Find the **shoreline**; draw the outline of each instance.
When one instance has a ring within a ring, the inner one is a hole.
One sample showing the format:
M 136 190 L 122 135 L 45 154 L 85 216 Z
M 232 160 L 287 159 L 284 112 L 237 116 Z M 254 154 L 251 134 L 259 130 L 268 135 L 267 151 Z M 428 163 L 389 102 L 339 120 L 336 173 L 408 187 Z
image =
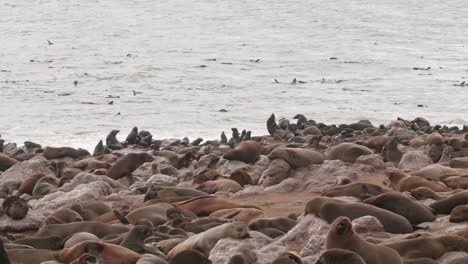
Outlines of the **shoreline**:
M 87 232 L 96 237 L 84 243 L 96 243 L 108 247 L 113 243 L 109 233 L 98 231 L 118 229 L 117 233 L 126 234 L 141 224 L 153 230 L 129 244 L 117 243 L 120 251 L 131 249 L 135 262 L 149 252 L 167 261 L 174 257 L 176 244 L 169 250 L 162 247 L 166 239 L 186 238 L 211 232 L 212 228 L 235 221 L 241 221 L 252 238 L 244 239 L 222 239 L 237 236 L 223 235 L 201 256 L 219 264 L 228 263 L 230 258 L 239 252 L 238 246 L 248 243 L 255 245 L 251 249 L 260 264 L 268 264 L 290 251 L 295 251 L 304 263 L 315 263 L 326 249 L 324 242 L 331 223 L 326 221 L 328 212 L 309 211 L 310 203 L 321 197 L 343 201 L 347 204 L 368 204 L 364 200 L 371 197 L 379 197 L 389 191 L 396 196 L 392 198 L 403 207 L 431 208 L 435 197 L 412 192 L 418 187 L 431 187 L 438 196 L 449 197 L 468 188 L 468 141 L 468 127 L 448 127 L 433 125 L 424 118 L 394 120 L 387 126 L 377 126 L 366 120 L 340 125 L 328 125 L 316 122 L 298 114 L 292 119 L 278 119 L 273 115 L 265 121 L 265 129 L 270 135 L 258 136 L 241 128 L 233 130 L 216 140 L 186 139 L 157 139 L 149 132 L 135 128 L 129 135 L 112 132 L 91 151 L 77 148 L 43 146 L 33 142 L 27 142 L 20 146 L 10 143 L 0 146 L 0 199 L 9 203 L 3 203 L 4 214 L 0 216 L 0 229 L 10 236 L 0 235 L 9 254 L 17 261 L 27 259 L 28 255 L 11 253 L 44 248 L 64 254 L 63 243 L 78 231 Z M 350 217 L 356 233 L 361 237 L 376 239 L 379 243 L 400 241 L 402 235 L 387 226 L 385 217 L 353 217 L 345 211 L 340 215 Z M 465 223 L 451 222 L 444 212 L 435 212 L 431 219 L 411 224 L 419 227 L 436 236 L 456 233 L 466 227 Z M 59 244 L 40 242 L 17 242 L 24 238 L 40 240 L 48 235 L 58 235 Z M 410 177 L 420 179 L 408 189 L 397 182 Z M 390 214 L 397 214 L 405 221 L 412 221 L 409 215 L 376 205 Z M 62 263 L 61 259 L 36 251 L 44 258 Z M 94 221 L 107 227 L 92 228 L 84 221 Z M 419 234 L 417 229 L 403 231 L 399 225 L 402 234 Z M 67 225 L 78 225 L 76 230 L 69 234 Z M 117 253 L 105 252 L 114 257 L 124 257 Z M 46 226 L 60 223 L 52 230 Z M 366 186 L 358 190 L 349 186 Z

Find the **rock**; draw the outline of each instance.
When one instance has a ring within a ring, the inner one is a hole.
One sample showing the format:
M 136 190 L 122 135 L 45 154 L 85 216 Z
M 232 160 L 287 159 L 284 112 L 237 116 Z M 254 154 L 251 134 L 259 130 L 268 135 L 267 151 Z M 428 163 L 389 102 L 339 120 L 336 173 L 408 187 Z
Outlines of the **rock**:
M 372 154 L 368 155 L 365 155 L 361 156 L 356 159 L 356 163 L 360 163 L 366 165 L 368 165 L 376 169 L 384 169 L 386 168 L 385 163 L 380 155 L 376 154 Z
M 149 184 L 153 184 L 161 186 L 175 186 L 179 183 L 176 178 L 173 177 L 168 175 L 161 174 L 158 174 L 151 176 L 146 183 Z
M 291 178 L 287 178 L 279 183 L 265 188 L 264 191 L 269 192 L 290 192 L 304 189 L 304 182 L 298 179 Z
M 403 170 L 407 170 L 416 171 L 425 167 L 431 164 L 432 164 L 432 160 L 423 152 L 418 150 L 411 150 L 405 153 L 404 153 L 402 157 L 398 166 L 399 169 Z
M 421 138 L 414 138 L 409 141 L 409 146 L 413 148 L 419 148 L 427 145 L 426 141 L 425 141 Z
M 281 182 L 288 177 L 291 167 L 287 162 L 282 159 L 276 159 L 272 161 L 271 161 L 269 166 L 268 169 L 263 172 L 261 177 L 259 181 L 259 184 L 261 184 L 266 187 L 277 184 Z
M 355 232 L 359 233 L 378 232 L 385 232 L 383 225 L 382 225 L 378 219 L 372 216 L 363 216 L 352 221 L 352 225 Z
M 0 231 L 5 232 L 5 231 L 12 232 L 20 232 L 29 230 L 38 229 L 43 222 L 45 221 L 46 217 L 38 210 L 29 210 L 25 218 L 18 220 L 14 220 L 10 218 L 6 215 L 0 216 Z
M 47 161 L 43 156 L 37 156 L 32 159 L 15 164 L 3 173 L 2 174 L 0 180 L 0 185 L 6 182 L 11 181 L 21 181 L 25 178 L 32 175 L 41 173 L 47 176 L 55 177 L 55 173 L 48 168 Z
M 81 184 L 77 186 L 70 191 L 69 192 L 59 191 L 49 194 L 38 200 L 33 200 L 29 202 L 29 203 L 34 210 L 38 209 L 43 210 L 60 208 L 60 207 L 74 203 L 89 201 L 94 201 L 103 200 L 104 197 L 110 195 L 113 191 L 112 187 L 107 183 L 103 181 L 96 181 L 85 184 Z

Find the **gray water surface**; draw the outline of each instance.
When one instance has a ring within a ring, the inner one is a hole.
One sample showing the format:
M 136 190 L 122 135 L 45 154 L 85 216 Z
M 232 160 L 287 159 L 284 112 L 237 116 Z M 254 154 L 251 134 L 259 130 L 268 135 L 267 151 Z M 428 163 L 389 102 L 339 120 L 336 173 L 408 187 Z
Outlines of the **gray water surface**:
M 300 112 L 313 119 L 330 123 L 352 122 L 366 117 L 377 124 L 386 123 L 398 116 L 408 118 L 423 116 L 433 122 L 459 125 L 468 123 L 468 86 L 455 86 L 468 78 L 468 6 L 465 1 L 413 0 L 328 0 L 324 1 L 274 0 L 201 0 L 197 1 L 167 0 L 78 0 L 62 1 L 0 0 L 0 133 L 5 140 L 19 142 L 30 140 L 49 145 L 92 146 L 112 129 L 120 129 L 123 140 L 133 125 L 151 131 L 157 137 L 197 137 L 214 138 L 233 127 L 250 129 L 255 134 L 266 134 L 265 120 L 272 113 L 290 118 Z M 293 78 L 306 83 L 290 85 Z M 413 67 L 431 68 L 427 70 L 413 70 Z M 134 96 L 132 90 L 142 93 Z M 121 97 L 111 99 L 107 95 Z

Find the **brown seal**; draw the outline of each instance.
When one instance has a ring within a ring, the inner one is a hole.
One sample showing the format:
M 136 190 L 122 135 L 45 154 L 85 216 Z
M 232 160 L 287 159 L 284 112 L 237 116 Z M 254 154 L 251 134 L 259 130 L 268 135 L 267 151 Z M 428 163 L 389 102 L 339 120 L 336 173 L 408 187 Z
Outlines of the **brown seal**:
M 455 189 L 467 189 L 468 187 L 468 177 L 466 176 L 452 176 L 444 179 L 443 182 L 449 187 Z
M 391 162 L 395 164 L 399 164 L 402 158 L 403 154 L 398 148 L 398 144 L 400 143 L 399 139 L 395 137 L 391 137 L 387 142 L 383 150 L 383 154 L 384 160 L 385 161 Z
M 461 251 L 468 252 L 468 240 L 458 236 L 448 235 L 433 237 L 420 237 L 409 239 L 405 239 L 400 241 L 387 243 L 383 243 L 384 246 L 389 247 L 395 250 L 399 253 L 401 257 L 408 259 L 429 258 L 436 259 L 440 257 L 444 254 L 451 251 Z
M 461 222 L 468 221 L 468 205 L 461 205 L 456 207 L 451 211 L 450 216 L 450 222 Z
M 169 264 L 189 264 L 187 263 L 194 264 L 209 264 L 213 263 L 207 258 L 209 257 L 200 252 L 196 250 L 192 249 L 187 249 L 189 250 L 183 250 L 176 254 L 170 259 Z
M 276 130 L 279 128 L 276 122 L 276 118 L 274 113 L 267 119 L 266 124 L 268 133 L 269 131 L 270 136 L 272 136 L 274 135 Z
M 279 255 L 272 263 L 273 264 L 303 264 L 301 256 L 299 255 L 295 252 L 290 251 L 288 252 L 284 252 Z
M 241 208 L 252 208 L 261 209 L 255 206 L 238 204 L 230 201 L 226 199 L 214 197 L 208 196 L 210 197 L 197 197 L 187 201 L 176 203 L 174 205 L 179 208 L 185 209 L 191 211 L 199 216 L 207 216 L 214 212 L 222 209 Z
M 76 149 L 69 147 L 48 147 L 44 148 L 43 156 L 47 159 L 55 159 L 68 157 L 73 158 L 77 158 L 85 156 L 89 156 L 90 154 L 89 152 L 85 150 L 80 148 Z
M 38 249 L 59 250 L 63 248 L 64 241 L 63 238 L 55 236 L 50 236 L 46 237 L 38 237 L 40 238 L 33 237 L 29 237 L 18 239 L 12 242 L 15 244 L 27 245 L 35 248 Z
M 378 219 L 384 227 L 385 231 L 392 233 L 410 233 L 414 230 L 407 219 L 395 213 L 367 204 L 359 203 L 350 203 L 326 197 L 315 197 L 306 204 L 305 210 L 305 214 L 315 214 L 329 223 L 332 223 L 337 218 L 341 216 L 345 216 L 353 220 L 360 217 L 370 215 Z
M 18 161 L 2 153 L 0 153 L 0 171 L 5 171 L 9 169 L 11 167 L 17 163 L 18 163 Z
M 290 218 L 282 217 L 279 217 L 275 218 L 264 218 L 258 219 L 253 222 L 248 226 L 252 230 L 259 230 L 267 228 L 273 228 L 281 231 L 285 233 L 292 229 L 297 223 L 297 220 L 292 219 Z
M 145 245 L 144 240 L 149 237 L 152 233 L 152 229 L 149 227 L 142 225 L 135 225 L 125 236 L 123 240 L 120 244 L 120 246 L 122 246 L 132 250 L 137 253 L 142 254 L 148 251 Z
M 387 143 L 389 139 L 389 137 L 381 135 L 377 136 L 374 136 L 368 139 L 369 140 L 361 141 L 359 140 L 355 143 L 362 145 L 363 145 L 371 149 L 375 149 L 377 153 L 381 153 L 384 147 Z
M 450 214 L 453 209 L 458 206 L 468 204 L 468 191 L 463 191 L 458 193 L 454 194 L 449 197 L 435 202 L 429 205 L 429 207 L 433 209 L 437 214 Z
M 104 215 L 107 214 L 112 213 L 112 208 L 103 202 L 101 201 L 89 201 L 87 202 L 75 203 L 70 205 L 70 208 L 78 213 L 83 217 L 83 221 L 93 221 L 99 217 Z
M 366 264 L 366 263 L 362 257 L 356 253 L 352 251 L 340 249 L 329 249 L 323 253 L 315 264 Z
M 95 235 L 101 238 L 107 235 L 112 234 L 119 234 L 123 233 L 128 232 L 130 228 L 126 226 L 116 225 L 111 225 L 99 222 L 89 221 L 82 222 L 78 222 L 63 224 L 55 224 L 47 225 L 42 227 L 36 232 L 35 237 L 56 236 L 64 238 L 79 232 L 87 232 Z
M 3 209 L 4 209 L 7 216 L 14 220 L 20 220 L 26 217 L 27 213 L 28 213 L 29 207 L 26 201 L 23 199 L 19 197 L 15 196 L 8 196 L 3 202 Z
M 24 179 L 23 180 L 18 190 L 19 191 L 22 193 L 26 193 L 27 194 L 32 195 L 33 190 L 38 180 L 46 176 L 42 173 L 38 173 L 27 177 Z
M 248 140 L 242 142 L 238 145 L 232 150 L 226 154 L 224 156 L 225 159 L 230 160 L 237 160 L 242 161 L 246 163 L 253 163 L 255 162 L 259 159 L 260 155 L 261 148 L 259 144 L 259 143 L 253 140 Z
M 184 250 L 196 249 L 207 256 L 209 255 L 209 253 L 219 240 L 226 238 L 244 239 L 249 237 L 249 230 L 247 226 L 243 223 L 239 222 L 233 222 L 231 223 L 227 223 L 210 229 L 206 231 L 192 236 L 172 249 L 168 254 L 168 257 L 171 258 L 175 256 Z
M 55 251 L 44 249 L 13 249 L 6 251 L 10 260 L 11 264 L 27 264 L 40 263 L 50 261 L 55 261 Z
M 326 249 L 342 249 L 351 251 L 356 253 L 364 259 L 366 264 L 399 264 L 403 263 L 399 254 L 393 249 L 380 245 L 370 243 L 364 240 L 354 232 L 351 222 L 347 217 L 338 217 L 332 224 L 326 239 Z
M 110 154 L 113 152 L 108 147 L 104 146 L 103 142 L 101 139 L 96 146 L 93 152 L 93 156 L 95 157 L 100 156 L 106 154 Z
M 418 200 L 423 200 L 427 199 L 440 200 L 444 199 L 450 196 L 451 195 L 443 195 L 439 193 L 438 193 L 431 189 L 426 187 L 419 187 L 410 191 L 411 195 Z
M 282 159 L 288 163 L 291 167 L 295 169 L 308 166 L 312 164 L 321 164 L 324 162 L 324 158 L 321 153 L 314 150 L 301 148 L 276 148 L 271 152 L 269 156 L 268 156 L 270 160 L 278 159 Z
M 210 214 L 210 217 L 216 217 L 225 219 L 229 219 L 242 222 L 248 225 L 254 221 L 259 218 L 264 217 L 264 213 L 263 210 L 261 210 L 253 208 L 234 208 L 230 209 L 222 209 Z
M 346 162 L 355 162 L 357 158 L 358 158 L 363 155 L 366 155 L 373 154 L 372 150 L 364 146 L 352 143 L 342 143 L 334 147 L 332 147 L 326 155 L 328 160 L 340 160 Z
M 83 221 L 83 219 L 81 215 L 75 211 L 69 208 L 62 208 L 49 215 L 43 223 L 43 225 L 54 224 L 62 224 L 75 222 L 79 222 Z
M 419 187 L 426 187 L 431 189 L 437 192 L 443 192 L 449 190 L 436 182 L 428 180 L 422 177 L 410 175 L 398 170 L 387 170 L 385 173 L 392 185 L 397 191 L 401 192 L 410 191 Z
M 364 200 L 364 203 L 368 204 L 393 212 L 406 218 L 411 224 L 416 225 L 425 222 L 431 222 L 435 220 L 435 216 L 428 208 L 409 198 L 400 193 L 396 192 L 389 192 L 373 197 Z
M 331 187 L 331 188 L 326 190 L 321 193 L 321 196 L 331 197 L 350 196 L 362 199 L 382 194 L 383 193 L 392 192 L 393 190 L 375 184 L 369 183 L 355 182 L 357 183 L 351 183 L 344 185 Z
M 57 191 L 58 185 L 58 179 L 54 177 L 50 176 L 45 176 L 38 180 L 34 187 L 33 191 L 32 193 L 33 197 L 40 197 L 54 192 Z
M 241 185 L 237 182 L 233 180 L 227 179 L 218 179 L 216 180 L 211 180 L 201 183 L 197 189 L 202 190 L 209 190 L 213 193 L 215 193 L 219 191 L 226 192 L 230 192 L 234 193 L 239 191 L 243 189 L 242 188 Z
M 88 253 L 91 255 L 96 256 L 100 263 L 116 263 L 117 259 L 119 264 L 135 264 L 141 257 L 140 255 L 127 248 L 116 245 L 93 241 L 84 241 L 70 248 L 66 248 L 59 252 L 55 253 L 57 261 L 65 263 L 70 263 L 80 258 L 84 254 Z
M 96 236 L 93 234 L 85 232 L 79 232 L 70 236 L 65 239 L 64 244 L 62 248 L 69 248 L 74 246 L 84 241 L 100 241 L 100 239 Z
M 128 178 L 130 183 L 133 183 L 132 173 L 139 167 L 146 162 L 150 162 L 154 160 L 150 153 L 141 152 L 143 153 L 130 153 L 119 159 L 108 171 L 107 176 L 115 180 L 117 180 L 124 177 Z
M 228 263 L 229 264 L 250 264 L 257 263 L 257 255 L 255 251 L 255 247 L 252 244 L 248 243 L 242 243 L 236 251 L 236 252 L 230 259 Z
M 114 211 L 114 212 L 121 222 L 127 223 L 134 224 L 140 219 L 146 219 L 152 222 L 154 226 L 157 226 L 165 223 L 167 220 L 166 214 L 168 209 L 173 208 L 173 206 L 169 204 L 165 203 L 158 204 L 152 205 L 142 207 L 135 209 L 129 213 L 123 218 L 119 213 L 120 212 Z

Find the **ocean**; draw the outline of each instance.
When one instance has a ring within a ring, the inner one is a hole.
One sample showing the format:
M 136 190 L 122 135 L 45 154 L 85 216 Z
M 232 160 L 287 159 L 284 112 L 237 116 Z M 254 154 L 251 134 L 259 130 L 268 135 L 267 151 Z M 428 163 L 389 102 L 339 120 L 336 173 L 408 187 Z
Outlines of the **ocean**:
M 468 124 L 468 33 L 468 6 L 465 1 L 415 0 L 329 0 L 325 1 L 273 0 L 201 0 L 197 1 L 181 0 L 35 0 L 0 0 L 0 135 L 8 142 L 34 141 L 45 145 L 83 147 L 90 149 L 112 129 L 122 130 L 118 137 L 123 141 L 133 126 L 152 132 L 155 138 L 181 137 L 215 139 L 223 130 L 230 134 L 230 127 L 251 130 L 253 135 L 267 134 L 265 122 L 272 112 L 278 117 L 292 118 L 296 113 L 302 113 L 311 119 L 328 123 L 350 123 L 366 118 L 376 125 L 385 124 L 398 117 L 410 119 L 421 115 L 433 123 L 452 125 Z

